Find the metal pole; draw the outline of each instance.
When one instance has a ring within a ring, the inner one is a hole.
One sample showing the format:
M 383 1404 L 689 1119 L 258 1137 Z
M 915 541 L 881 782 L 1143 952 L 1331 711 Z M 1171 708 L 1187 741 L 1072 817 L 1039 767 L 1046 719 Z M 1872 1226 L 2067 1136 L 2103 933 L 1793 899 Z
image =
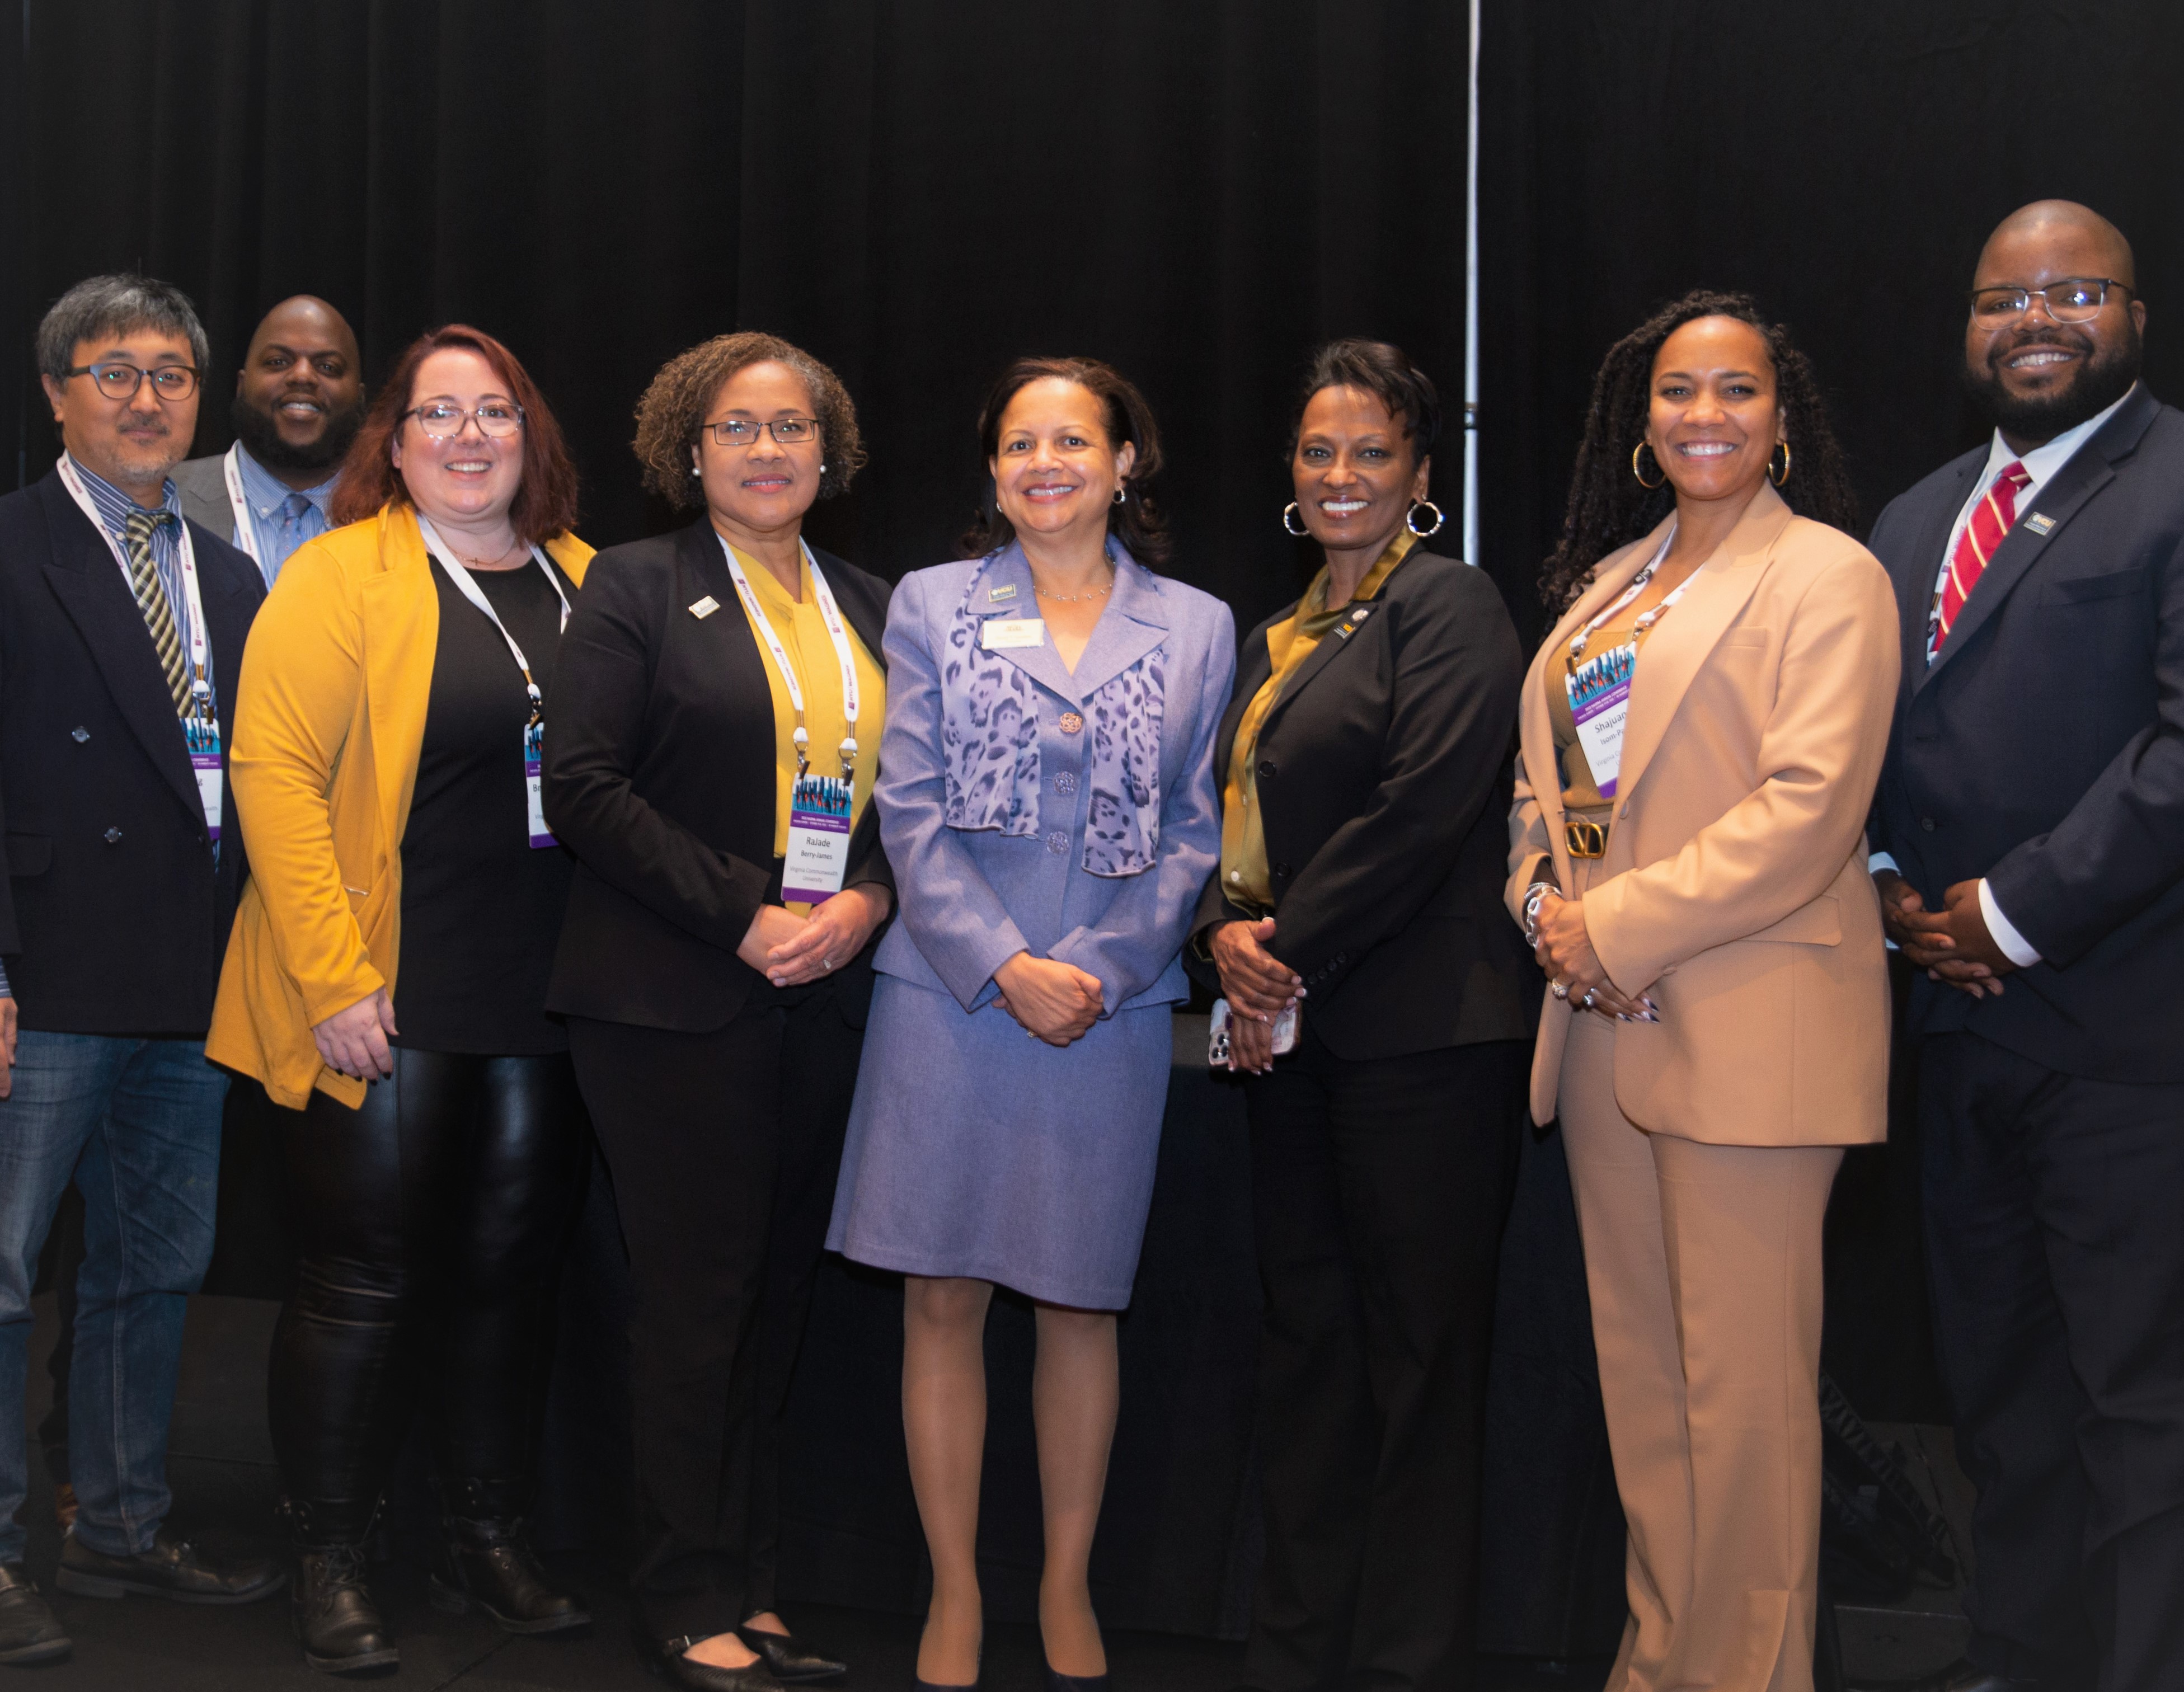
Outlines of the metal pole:
M 1478 217 L 1480 18 L 1481 0 L 1469 0 L 1469 64 L 1468 100 L 1462 526 L 1462 557 L 1474 566 L 1480 563 L 1479 472 L 1479 240 Z

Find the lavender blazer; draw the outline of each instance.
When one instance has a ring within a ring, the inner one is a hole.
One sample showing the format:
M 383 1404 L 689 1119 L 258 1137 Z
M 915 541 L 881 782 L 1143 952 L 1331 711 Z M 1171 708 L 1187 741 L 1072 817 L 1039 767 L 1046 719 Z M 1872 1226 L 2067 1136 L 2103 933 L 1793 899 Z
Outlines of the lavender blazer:
M 988 619 L 1038 616 L 1029 570 L 1019 548 L 911 572 L 895 591 L 884 638 L 890 696 L 875 798 L 900 910 L 873 960 L 878 971 L 949 993 L 968 1011 L 993 999 L 993 971 L 1018 949 L 1070 963 L 1101 980 L 1106 1014 L 1187 998 L 1179 954 L 1201 888 L 1217 864 L 1222 821 L 1212 770 L 1212 743 L 1234 681 L 1235 637 L 1229 608 L 1205 593 L 1150 573 L 1111 542 L 1117 574 L 1111 598 L 1072 676 L 1051 643 L 986 652 L 978 632 Z

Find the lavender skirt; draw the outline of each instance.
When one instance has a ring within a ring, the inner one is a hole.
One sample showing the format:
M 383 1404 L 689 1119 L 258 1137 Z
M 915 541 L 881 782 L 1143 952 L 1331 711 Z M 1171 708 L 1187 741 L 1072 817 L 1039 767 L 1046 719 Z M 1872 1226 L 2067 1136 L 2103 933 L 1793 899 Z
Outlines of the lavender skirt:
M 983 1278 L 1057 1305 L 1117 1311 L 1128 1305 L 1151 1194 L 1172 1056 L 1170 1005 L 1119 1011 L 1064 1049 L 1033 1038 L 999 1008 L 966 1013 L 948 993 L 883 974 L 877 979 L 827 1246 L 857 1261 L 919 1276 Z

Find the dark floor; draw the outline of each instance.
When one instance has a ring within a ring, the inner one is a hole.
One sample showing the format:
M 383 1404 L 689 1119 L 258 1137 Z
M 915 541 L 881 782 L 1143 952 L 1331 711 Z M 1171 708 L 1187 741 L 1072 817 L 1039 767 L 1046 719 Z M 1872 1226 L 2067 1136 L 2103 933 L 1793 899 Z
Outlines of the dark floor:
M 175 1526 L 215 1545 L 270 1550 L 276 1485 L 264 1420 L 263 1366 L 275 1305 L 256 1300 L 199 1298 L 192 1303 L 170 1445 Z M 335 1684 L 303 1665 L 288 1629 L 284 1597 L 240 1610 L 176 1606 L 140 1598 L 109 1603 L 58 1595 L 55 1606 L 77 1644 L 72 1661 L 46 1668 L 0 1672 L 0 1692 L 14 1684 L 58 1692 L 264 1692 Z M 376 1567 L 372 1583 L 404 1652 L 398 1683 L 414 1688 L 504 1688 L 506 1692 L 573 1692 L 650 1685 L 630 1652 L 619 1572 L 593 1559 L 554 1560 L 588 1595 L 596 1622 L 588 1636 L 557 1641 L 506 1639 L 487 1622 L 440 1614 L 426 1604 L 422 1566 L 399 1556 Z M 1955 1591 L 1925 1589 L 1890 1608 L 1843 1607 L 1839 1616 L 1852 1683 L 1871 1684 L 1923 1673 L 1957 1656 L 1965 1631 Z M 793 1623 L 854 1664 L 849 1689 L 907 1689 L 913 1681 L 917 1620 L 894 1613 L 784 1604 Z M 1241 1645 L 1173 1635 L 1120 1633 L 1109 1637 L 1112 1668 L 1121 1692 L 1224 1692 L 1241 1678 Z M 1969 1494 L 1942 1428 L 1878 1426 L 1875 1433 L 1903 1447 L 1915 1480 L 1950 1523 L 1961 1554 L 1968 1554 Z M 1479 1663 L 1479 1692 L 1596 1692 L 1606 1675 L 1605 1660 L 1565 1663 L 1487 1657 Z M 1039 1688 L 1040 1657 L 1035 1628 L 1000 1628 L 989 1639 L 983 1684 L 994 1692 Z M 47 1588 L 58 1545 L 47 1480 L 34 1447 L 29 1565 Z M 45 1412 L 45 1361 L 55 1330 L 51 1298 L 41 1298 L 31 1350 L 31 1426 Z

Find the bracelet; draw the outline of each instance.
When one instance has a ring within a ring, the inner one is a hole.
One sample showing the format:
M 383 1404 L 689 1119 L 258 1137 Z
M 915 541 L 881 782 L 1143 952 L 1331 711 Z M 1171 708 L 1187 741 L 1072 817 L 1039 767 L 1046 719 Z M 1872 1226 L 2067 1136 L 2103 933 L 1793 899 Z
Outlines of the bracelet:
M 1538 923 L 1540 905 L 1550 893 L 1560 897 L 1559 888 L 1552 882 L 1535 882 L 1529 887 L 1523 908 L 1524 933 L 1528 943 L 1535 947 L 1538 944 Z

